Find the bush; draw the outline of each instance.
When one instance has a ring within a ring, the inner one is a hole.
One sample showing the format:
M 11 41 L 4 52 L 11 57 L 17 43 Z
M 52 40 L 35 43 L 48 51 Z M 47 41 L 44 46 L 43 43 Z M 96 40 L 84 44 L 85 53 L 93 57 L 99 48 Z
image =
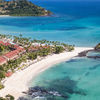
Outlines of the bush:
M 0 96 L 0 100 L 7 100 L 5 98 L 1 97 Z
M 0 83 L 0 89 L 3 89 L 4 87 L 5 86 Z
M 5 98 L 1 97 L 0 96 L 0 100 L 14 100 L 14 97 L 12 95 L 8 94 L 8 96 L 7 94 Z
M 64 48 L 61 46 L 56 46 L 55 49 L 55 53 L 58 54 L 64 51 Z
M 68 51 L 70 51 L 74 50 L 74 47 L 73 46 L 69 46 L 68 49 Z
M 7 100 L 14 100 L 14 97 L 12 95 L 8 94 L 9 95 L 6 95 Z

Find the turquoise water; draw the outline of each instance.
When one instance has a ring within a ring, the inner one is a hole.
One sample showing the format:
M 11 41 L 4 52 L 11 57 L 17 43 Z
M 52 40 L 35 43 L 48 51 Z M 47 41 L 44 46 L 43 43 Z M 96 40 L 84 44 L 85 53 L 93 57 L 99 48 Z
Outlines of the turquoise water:
M 58 64 L 50 68 L 42 73 L 36 77 L 34 81 L 31 81 L 30 86 L 37 86 L 44 87 L 48 89 L 52 88 L 54 90 L 58 91 L 64 95 L 69 95 L 69 97 L 67 98 L 55 97 L 47 98 L 47 100 L 99 100 L 100 98 L 100 66 L 100 59 L 96 60 L 95 59 L 81 58 L 76 58 L 69 61 Z M 40 98 L 39 100 L 41 100 Z
M 96 52 L 92 51 L 88 53 L 87 56 L 96 56 L 100 57 L 100 52 Z
M 60 2 L 54 1 L 48 1 L 34 0 L 33 2 L 50 10 L 55 14 L 50 17 L 0 17 L 0 33 L 6 34 L 19 35 L 21 32 L 24 36 L 28 37 L 41 39 L 56 40 L 61 41 L 78 46 L 94 46 L 99 42 L 100 38 L 100 2 L 74 2 L 58 1 Z

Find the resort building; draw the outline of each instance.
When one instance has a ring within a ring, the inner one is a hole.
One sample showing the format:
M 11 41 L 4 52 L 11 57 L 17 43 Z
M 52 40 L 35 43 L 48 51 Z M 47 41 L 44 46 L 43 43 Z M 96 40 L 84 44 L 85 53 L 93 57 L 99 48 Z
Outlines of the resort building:
M 0 41 L 0 45 L 4 45 L 6 44 L 2 41 Z
M 19 57 L 19 55 L 25 53 L 26 51 L 24 48 L 14 44 L 14 45 L 8 42 L 6 42 L 0 41 L 0 44 L 5 46 L 9 46 L 9 47 L 11 50 L 10 51 L 6 53 L 1 56 L 0 57 L 0 65 L 4 65 L 2 64 L 7 63 L 7 61 L 15 59 Z
M 3 63 L 8 63 L 6 62 L 10 60 L 17 59 L 19 57 L 21 57 L 19 56 L 27 51 L 21 46 L 14 44 L 8 43 L 10 42 L 0 41 L 0 43 L 1 45 L 8 46 L 10 50 L 9 49 L 7 53 L 6 51 L 3 55 L 0 56 L 0 65 L 5 64 Z M 40 50 L 44 48 L 48 48 L 50 46 L 42 45 L 34 45 L 36 46 L 32 46 L 28 48 L 29 53 L 30 52 L 34 52 Z
M 5 58 L 2 56 L 0 56 L 0 65 L 2 65 L 7 62 L 6 58 Z
M 16 50 L 9 52 L 4 55 L 3 56 L 8 60 L 16 59 L 18 57 L 17 53 L 18 55 L 18 51 Z
M 34 52 L 39 50 L 35 47 L 32 46 L 29 48 L 28 49 L 29 52 Z

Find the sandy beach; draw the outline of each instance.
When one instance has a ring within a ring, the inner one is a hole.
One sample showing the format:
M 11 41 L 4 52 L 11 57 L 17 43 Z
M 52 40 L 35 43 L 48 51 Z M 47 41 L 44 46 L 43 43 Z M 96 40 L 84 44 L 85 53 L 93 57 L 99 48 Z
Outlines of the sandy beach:
M 0 17 L 9 17 L 11 15 L 0 15 Z
M 25 95 L 21 92 L 29 90 L 28 89 L 28 84 L 32 78 L 33 79 L 35 77 L 41 72 L 47 69 L 53 65 L 61 62 L 66 61 L 78 55 L 78 53 L 82 52 L 83 51 L 92 49 L 94 48 L 82 47 L 75 47 L 75 50 L 71 52 L 64 52 L 60 54 L 56 54 L 47 56 L 46 58 L 32 65 L 31 65 L 27 68 L 21 71 L 18 71 L 14 73 L 11 77 L 7 78 L 7 79 L 4 84 L 5 88 L 1 90 L 0 91 L 0 96 L 4 97 L 5 95 L 10 94 L 14 96 L 15 98 L 15 100 L 19 99 L 17 98 L 19 97 L 23 95 Z

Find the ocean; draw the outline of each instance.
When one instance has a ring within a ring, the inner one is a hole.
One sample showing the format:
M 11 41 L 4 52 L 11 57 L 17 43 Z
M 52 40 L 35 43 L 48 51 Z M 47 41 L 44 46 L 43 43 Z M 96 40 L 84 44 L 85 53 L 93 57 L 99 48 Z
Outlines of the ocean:
M 53 12 L 53 15 L 48 17 L 0 17 L 0 33 L 5 34 L 19 35 L 20 33 L 24 35 L 23 36 L 39 39 L 56 40 L 78 46 L 94 46 L 99 42 L 100 36 L 100 2 L 76 2 L 58 1 L 48 1 L 34 0 L 33 2 L 38 5 L 43 7 Z
M 31 2 L 33 2 L 38 5 L 43 7 L 53 12 L 53 16 L 41 17 L 0 17 L 0 33 L 5 34 L 17 35 L 17 37 L 20 33 L 24 35 L 22 36 L 29 37 L 39 39 L 56 40 L 70 44 L 77 46 L 92 47 L 93 47 L 98 43 L 100 42 L 100 2 L 93 2 L 84 1 L 80 2 L 80 1 L 75 2 L 67 1 L 49 1 L 35 0 Z M 44 98 L 36 99 L 29 97 L 28 96 L 28 100 L 100 100 L 100 70 L 100 59 L 90 59 L 85 57 L 83 58 L 75 58 L 68 61 L 57 64 L 53 66 L 47 70 L 39 74 L 35 79 L 30 81 L 29 87 L 31 87 L 38 86 L 46 89 L 46 90 L 54 92 L 56 96 L 53 95 L 45 95 Z M 57 96 L 58 92 L 59 96 Z
M 87 58 L 83 57 L 85 58 L 75 58 L 65 62 L 63 62 L 59 64 L 53 66 L 47 70 L 39 74 L 34 80 L 34 81 L 32 80 L 29 85 L 30 87 L 33 86 L 33 87 L 38 86 L 44 88 L 49 91 L 50 90 L 51 90 L 55 93 L 54 91 L 58 91 L 57 92 L 62 95 L 61 96 L 57 96 L 47 95 L 46 94 L 45 99 L 34 99 L 30 98 L 29 100 L 99 100 L 100 98 L 100 94 L 99 96 L 100 90 L 100 70 L 100 59 L 91 59 Z

